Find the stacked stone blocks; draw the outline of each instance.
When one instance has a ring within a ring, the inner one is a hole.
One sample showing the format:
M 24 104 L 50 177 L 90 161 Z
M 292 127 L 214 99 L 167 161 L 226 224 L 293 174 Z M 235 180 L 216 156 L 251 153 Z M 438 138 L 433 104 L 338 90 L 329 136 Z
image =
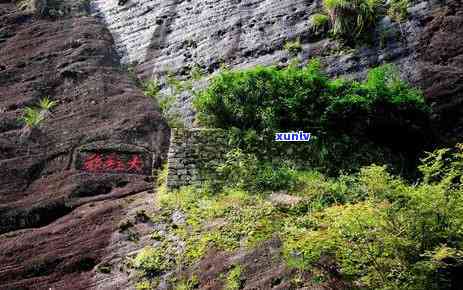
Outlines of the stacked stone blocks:
M 216 165 L 223 161 L 226 153 L 229 147 L 226 131 L 219 129 L 193 128 L 194 129 L 174 128 L 171 131 L 170 147 L 168 154 L 168 168 L 167 185 L 169 189 L 174 189 L 182 186 L 195 185 L 201 185 L 204 181 L 219 182 L 216 171 Z

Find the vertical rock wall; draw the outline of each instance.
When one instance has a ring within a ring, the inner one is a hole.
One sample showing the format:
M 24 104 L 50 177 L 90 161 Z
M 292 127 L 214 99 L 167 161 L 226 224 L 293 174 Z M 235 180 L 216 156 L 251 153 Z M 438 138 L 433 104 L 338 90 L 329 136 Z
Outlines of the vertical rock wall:
M 286 42 L 300 39 L 302 50 L 297 57 L 304 63 L 314 57 L 320 58 L 329 75 L 363 78 L 369 68 L 389 62 L 397 65 L 402 77 L 424 90 L 426 98 L 436 106 L 436 122 L 447 128 L 449 124 L 459 123 L 457 128 L 446 134 L 450 136 L 463 131 L 461 123 L 456 117 L 448 118 L 461 112 L 455 107 L 461 104 L 461 89 L 459 84 L 463 79 L 463 75 L 459 61 L 461 57 L 460 24 L 461 6 L 460 1 L 420 0 L 411 1 L 406 20 L 400 23 L 394 22 L 387 15 L 378 20 L 377 28 L 372 35 L 372 43 L 359 43 L 352 49 L 343 47 L 336 41 L 312 32 L 308 21 L 311 15 L 322 10 L 322 0 L 248 0 L 244 1 L 228 0 L 129 0 L 120 6 L 119 1 L 93 0 L 91 4 L 95 15 L 106 23 L 115 40 L 115 46 L 123 62 L 127 64 L 137 62 L 137 73 L 142 79 L 155 78 L 166 88 L 165 76 L 171 73 L 182 79 L 188 79 L 192 68 L 198 67 L 208 74 L 214 74 L 223 63 L 231 68 L 251 67 L 257 64 L 287 66 L 292 58 L 284 48 Z M 187 126 L 192 126 L 195 115 L 191 105 L 192 95 L 188 93 L 178 94 L 175 108 L 185 118 Z M 441 89 L 449 85 L 456 89 Z

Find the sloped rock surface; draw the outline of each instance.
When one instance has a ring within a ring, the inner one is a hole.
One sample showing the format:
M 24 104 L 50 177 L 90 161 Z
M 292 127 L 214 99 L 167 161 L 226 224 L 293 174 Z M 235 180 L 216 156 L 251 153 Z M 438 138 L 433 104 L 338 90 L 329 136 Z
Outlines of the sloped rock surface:
M 320 57 L 329 74 L 359 78 L 364 77 L 368 68 L 385 63 L 393 63 L 397 65 L 403 78 L 422 88 L 429 102 L 437 102 L 435 121 L 438 131 L 444 130 L 446 136 L 463 135 L 463 128 L 460 120 L 454 130 L 446 125 L 455 123 L 455 119 L 441 118 L 448 113 L 454 115 L 459 112 L 462 91 L 460 87 L 462 73 L 458 67 L 460 63 L 462 42 L 458 41 L 461 34 L 461 8 L 460 1 L 412 0 L 408 19 L 402 23 L 394 22 L 387 16 L 380 20 L 372 44 L 361 44 L 350 50 L 339 46 L 336 42 L 312 32 L 308 23 L 311 14 L 321 10 L 321 1 L 313 0 L 306 1 L 252 0 L 245 1 L 225 0 L 194 1 L 178 0 L 151 0 L 147 1 L 129 0 L 121 6 L 117 1 L 96 0 L 92 2 L 92 12 L 106 22 L 115 39 L 117 51 L 125 63 L 138 63 L 137 70 L 142 79 L 156 78 L 162 81 L 166 74 L 171 73 L 186 78 L 193 67 L 198 66 L 208 73 L 215 73 L 223 63 L 231 67 L 247 67 L 257 65 L 287 65 L 292 57 L 283 49 L 286 42 L 300 39 L 303 50 L 299 56 L 303 63 L 313 57 Z M 191 107 L 191 95 L 181 94 L 178 99 L 178 108 L 187 121 L 187 125 L 192 125 L 194 112 Z
M 169 136 L 168 128 L 162 119 L 155 104 L 147 98 L 121 68 L 112 47 L 113 41 L 111 34 L 97 19 L 67 10 L 63 17 L 41 17 L 18 11 L 12 3 L 1 1 L 0 8 L 0 289 L 88 289 L 88 282 L 95 271 L 94 267 L 107 253 L 105 249 L 130 203 L 130 196 L 152 188 L 151 171 L 145 169 L 152 164 L 156 168 L 164 157 Z M 114 172 L 83 170 L 78 152 L 89 150 L 95 154 L 114 154 L 133 159 L 132 166 L 140 166 L 140 171 L 129 170 L 128 159 L 123 165 L 127 170 Z M 26 106 L 35 106 L 45 95 L 58 103 L 39 126 L 30 131 L 18 120 Z M 143 157 L 142 162 L 135 159 L 134 155 Z

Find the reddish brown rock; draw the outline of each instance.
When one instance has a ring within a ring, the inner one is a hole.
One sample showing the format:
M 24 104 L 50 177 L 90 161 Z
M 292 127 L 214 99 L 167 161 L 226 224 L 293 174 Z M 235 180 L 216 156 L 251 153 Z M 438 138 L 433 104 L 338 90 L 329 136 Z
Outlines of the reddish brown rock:
M 436 114 L 436 123 L 439 131 L 451 142 L 461 142 L 463 135 L 463 24 L 463 4 L 459 1 L 448 1 L 447 5 L 440 9 L 434 10 L 436 11 L 425 20 L 429 21 L 421 35 L 418 47 L 420 80 L 419 84 L 423 89 L 426 97 L 429 103 L 433 103 Z
M 1 0 L 0 8 L 0 289 L 86 289 L 98 263 L 106 254 L 105 249 L 129 203 L 124 197 L 152 188 L 151 165 L 157 166 L 164 157 L 169 135 L 168 127 L 161 118 L 156 104 L 146 97 L 120 66 L 112 48 L 112 37 L 105 27 L 92 17 L 67 15 L 60 18 L 40 17 L 17 11 L 13 4 Z M 39 127 L 29 132 L 18 119 L 25 107 L 36 105 L 45 95 L 58 103 Z M 127 170 L 86 172 L 82 166 L 83 153 L 96 152 L 108 156 L 115 154 L 122 157 Z

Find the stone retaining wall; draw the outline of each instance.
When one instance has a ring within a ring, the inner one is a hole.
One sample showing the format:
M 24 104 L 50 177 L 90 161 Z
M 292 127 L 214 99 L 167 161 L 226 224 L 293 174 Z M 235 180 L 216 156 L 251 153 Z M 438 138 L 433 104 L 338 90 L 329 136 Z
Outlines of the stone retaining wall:
M 168 168 L 167 185 L 169 189 L 177 188 L 182 186 L 200 184 L 205 180 L 207 175 L 209 180 L 214 181 L 215 170 L 214 165 L 220 163 L 224 158 L 224 156 L 228 150 L 228 145 L 226 132 L 220 129 L 207 129 L 203 128 L 185 129 L 176 128 L 171 131 L 170 147 L 168 154 Z

